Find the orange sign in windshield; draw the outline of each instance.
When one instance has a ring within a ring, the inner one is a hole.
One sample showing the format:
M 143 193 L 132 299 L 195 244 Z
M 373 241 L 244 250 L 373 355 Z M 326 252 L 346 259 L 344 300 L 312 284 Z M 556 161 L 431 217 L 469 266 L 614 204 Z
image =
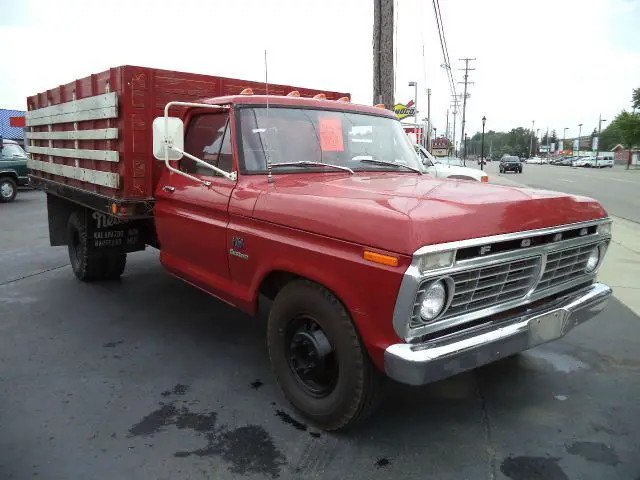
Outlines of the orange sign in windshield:
M 321 150 L 328 152 L 339 152 L 344 151 L 342 128 L 341 118 L 329 116 L 322 117 L 319 118 L 320 142 Z

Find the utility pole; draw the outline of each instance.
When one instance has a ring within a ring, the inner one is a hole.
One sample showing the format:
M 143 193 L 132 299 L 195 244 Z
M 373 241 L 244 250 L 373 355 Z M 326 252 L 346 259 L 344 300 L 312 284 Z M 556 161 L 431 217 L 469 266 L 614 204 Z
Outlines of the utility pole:
M 393 37 L 394 5 L 393 0 L 374 0 L 373 50 L 373 104 L 384 104 L 387 109 L 392 109 L 394 104 L 394 80 L 393 49 Z
M 427 90 L 427 121 L 428 125 L 426 129 L 427 140 L 427 144 L 426 147 L 430 154 L 432 149 L 431 146 L 431 123 L 430 110 L 431 104 L 430 100 L 431 94 L 431 90 L 429 87 Z
M 468 95 L 468 85 L 469 83 L 473 84 L 473 82 L 468 82 L 469 72 L 476 69 L 469 68 L 469 61 L 475 61 L 475 58 L 466 58 L 458 59 L 465 61 L 464 76 L 464 81 L 459 83 L 464 84 L 463 103 L 461 135 L 461 139 L 463 142 L 465 137 L 466 115 L 466 102 Z M 467 153 L 465 148 L 464 156 L 463 160 L 466 167 L 466 157 Z
M 445 135 L 448 140 L 450 138 L 449 133 L 449 111 L 447 108 L 446 115 L 446 128 Z
M 533 136 L 534 132 L 535 120 L 533 120 L 532 123 L 531 135 L 530 142 L 529 154 L 529 158 L 531 158 L 533 142 Z
M 458 99 L 457 97 L 452 95 L 453 99 L 453 101 L 450 107 L 453 108 L 453 130 L 452 135 L 454 150 L 454 156 L 456 156 L 456 125 L 458 110 Z

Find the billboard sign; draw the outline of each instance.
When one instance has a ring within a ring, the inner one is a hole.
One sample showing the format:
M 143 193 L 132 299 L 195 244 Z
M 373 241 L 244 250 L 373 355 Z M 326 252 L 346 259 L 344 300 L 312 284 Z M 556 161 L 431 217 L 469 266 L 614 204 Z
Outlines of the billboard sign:
M 397 118 L 401 120 L 408 117 L 416 115 L 415 114 L 414 100 L 412 100 L 405 104 L 398 103 L 394 105 L 393 110 L 397 117 Z

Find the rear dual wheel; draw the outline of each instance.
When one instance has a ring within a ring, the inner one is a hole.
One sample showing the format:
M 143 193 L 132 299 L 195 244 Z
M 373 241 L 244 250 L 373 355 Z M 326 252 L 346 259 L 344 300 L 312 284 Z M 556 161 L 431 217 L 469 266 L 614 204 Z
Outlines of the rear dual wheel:
M 283 392 L 292 405 L 313 424 L 327 431 L 337 430 L 349 427 L 368 416 L 376 407 L 380 395 L 381 375 L 372 363 L 345 307 L 332 293 L 320 285 L 301 279 L 287 284 L 276 296 L 270 312 L 268 321 L 267 340 L 270 360 L 278 382 Z
M 89 252 L 88 245 L 87 228 L 84 220 L 84 216 L 74 212 L 69 217 L 67 230 L 68 234 L 68 249 L 71 266 L 76 277 L 81 281 L 88 282 L 106 280 L 116 280 L 120 278 L 126 266 L 126 253 L 104 254 Z

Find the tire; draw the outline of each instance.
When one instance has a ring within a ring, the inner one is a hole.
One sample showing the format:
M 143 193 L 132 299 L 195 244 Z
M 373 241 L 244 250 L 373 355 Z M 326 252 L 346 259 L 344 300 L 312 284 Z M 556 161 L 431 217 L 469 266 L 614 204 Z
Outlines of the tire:
M 106 263 L 106 268 L 104 276 L 104 280 L 118 280 L 124 272 L 126 265 L 127 256 L 126 252 L 121 254 L 118 254 L 107 256 L 103 259 Z
M 71 266 L 76 277 L 83 282 L 89 282 L 105 280 L 118 280 L 124 271 L 126 264 L 126 253 L 109 255 L 101 254 L 89 253 L 87 247 L 87 229 L 82 214 L 74 211 L 70 216 L 68 222 L 68 249 Z
M 270 361 L 280 387 L 292 406 L 311 423 L 325 431 L 333 431 L 350 427 L 367 417 L 376 408 L 380 396 L 382 377 L 371 361 L 346 309 L 334 295 L 322 286 L 306 280 L 296 280 L 286 285 L 276 296 L 268 318 L 267 339 Z M 324 386 L 313 391 L 309 382 L 302 378 L 308 374 L 296 361 L 296 339 L 301 331 L 317 334 L 318 330 L 305 330 L 312 323 L 319 327 L 321 335 L 328 341 L 327 354 L 321 357 L 315 349 L 316 355 L 306 358 L 319 359 L 312 364 L 325 366 L 325 368 L 310 368 L 312 376 L 319 371 L 325 374 L 321 379 Z
M 12 202 L 16 198 L 17 192 L 17 184 L 11 177 L 5 176 L 0 178 L 0 203 L 7 203 Z

